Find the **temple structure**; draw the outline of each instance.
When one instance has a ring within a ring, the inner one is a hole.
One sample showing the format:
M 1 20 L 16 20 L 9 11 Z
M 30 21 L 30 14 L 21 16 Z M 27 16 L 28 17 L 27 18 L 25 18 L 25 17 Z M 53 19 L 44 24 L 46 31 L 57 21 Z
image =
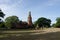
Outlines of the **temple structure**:
M 32 22 L 31 11 L 29 11 L 28 21 L 28 25 L 31 26 L 32 26 Z
M 28 20 L 27 22 L 19 21 L 21 22 L 17 23 L 16 28 L 31 28 L 33 23 L 32 22 L 31 11 L 29 11 Z

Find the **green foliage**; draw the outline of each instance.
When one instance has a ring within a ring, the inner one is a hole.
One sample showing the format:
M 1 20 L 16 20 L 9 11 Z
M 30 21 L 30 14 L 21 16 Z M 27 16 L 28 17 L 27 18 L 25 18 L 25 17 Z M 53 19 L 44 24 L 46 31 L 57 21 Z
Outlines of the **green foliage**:
M 34 25 L 37 26 L 38 25 L 40 27 L 44 27 L 42 26 L 46 27 L 50 27 L 51 21 L 52 20 L 42 17 L 40 18 L 36 21 Z
M 57 17 L 56 20 L 55 28 L 56 27 L 60 28 L 60 17 Z
M 55 28 L 56 27 L 60 28 L 60 17 L 57 17 L 56 20 Z
M 0 18 L 0 28 L 4 28 L 5 26 L 5 25 L 2 19 Z M 0 10 L 0 17 L 1 17 L 4 18 L 5 14 Z
M 5 14 L 0 10 L 0 17 L 4 18 Z
M 56 25 L 55 26 L 59 28 L 60 28 L 60 23 L 56 23 Z
M 57 17 L 56 19 L 57 23 L 60 23 L 60 17 Z
M 52 27 L 55 27 L 56 26 L 55 22 L 53 25 L 52 23 Z
M 18 17 L 16 16 L 10 16 L 6 18 L 5 21 L 5 25 L 9 28 L 14 27 L 16 22 L 17 24 L 19 21 Z
M 0 28 L 5 28 L 5 23 L 4 22 L 0 22 Z

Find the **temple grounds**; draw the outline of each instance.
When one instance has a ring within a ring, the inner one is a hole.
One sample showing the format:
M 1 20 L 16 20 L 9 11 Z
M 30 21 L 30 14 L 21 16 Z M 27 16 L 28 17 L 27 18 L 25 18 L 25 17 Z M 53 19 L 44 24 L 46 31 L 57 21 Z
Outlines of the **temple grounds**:
M 60 40 L 60 28 L 47 28 L 45 29 L 41 30 L 43 29 L 35 30 L 0 30 L 0 40 Z

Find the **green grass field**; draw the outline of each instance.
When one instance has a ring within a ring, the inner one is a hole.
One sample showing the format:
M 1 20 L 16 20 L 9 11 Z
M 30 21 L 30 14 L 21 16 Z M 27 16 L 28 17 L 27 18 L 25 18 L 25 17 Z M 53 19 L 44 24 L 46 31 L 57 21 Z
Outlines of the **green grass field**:
M 60 29 L 58 28 L 49 28 L 51 29 L 38 30 L 8 30 L 2 31 L 4 30 L 1 31 L 0 29 L 0 40 L 60 40 Z

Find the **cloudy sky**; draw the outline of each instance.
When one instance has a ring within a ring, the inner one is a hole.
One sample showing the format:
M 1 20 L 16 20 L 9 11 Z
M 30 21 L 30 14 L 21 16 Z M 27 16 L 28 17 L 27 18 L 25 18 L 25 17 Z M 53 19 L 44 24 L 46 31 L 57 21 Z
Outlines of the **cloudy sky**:
M 9 16 L 15 15 L 19 17 L 20 20 L 27 21 L 28 13 L 30 11 L 31 11 L 33 23 L 35 21 L 40 17 L 44 17 L 48 18 L 52 20 L 52 24 L 53 23 L 57 22 L 55 21 L 57 17 L 60 17 L 60 0 L 0 0 L 0 7 L 5 14 L 6 14 L 5 17 L 5 18 Z

